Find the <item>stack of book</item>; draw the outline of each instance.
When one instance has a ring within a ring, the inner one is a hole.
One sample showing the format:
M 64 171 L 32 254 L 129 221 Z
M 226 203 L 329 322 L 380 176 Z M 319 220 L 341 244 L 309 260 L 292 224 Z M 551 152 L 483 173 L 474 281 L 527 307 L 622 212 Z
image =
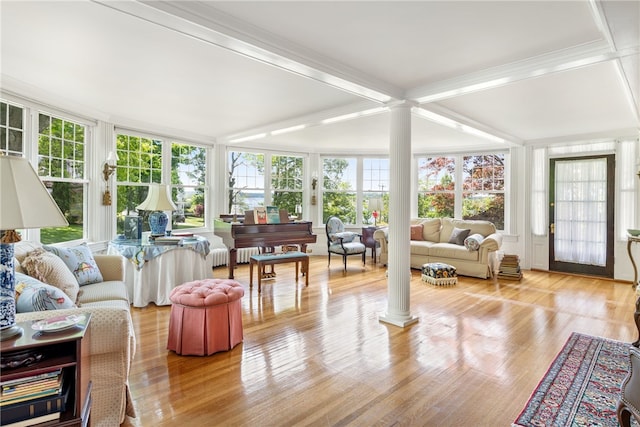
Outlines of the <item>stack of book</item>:
M 47 372 L 6 381 L 0 382 L 0 425 L 5 426 L 26 426 L 58 419 L 65 408 L 69 387 L 64 387 L 62 368 L 58 368 Z
M 498 278 L 504 279 L 515 280 L 519 280 L 522 278 L 522 274 L 521 269 L 519 263 L 519 257 L 516 255 L 507 255 L 505 254 L 501 262 L 499 269 Z

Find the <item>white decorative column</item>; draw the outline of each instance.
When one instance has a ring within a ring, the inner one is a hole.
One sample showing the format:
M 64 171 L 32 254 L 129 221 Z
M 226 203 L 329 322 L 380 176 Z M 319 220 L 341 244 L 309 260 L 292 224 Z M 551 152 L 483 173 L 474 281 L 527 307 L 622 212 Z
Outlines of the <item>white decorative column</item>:
M 410 227 L 411 199 L 413 195 L 409 190 L 411 186 L 411 113 L 412 104 L 405 101 L 390 106 L 391 119 L 390 128 L 390 171 L 389 214 L 388 286 L 388 302 L 386 312 L 379 317 L 380 321 L 403 327 L 407 326 L 418 321 L 417 317 L 411 315 L 409 310 L 410 300 Z

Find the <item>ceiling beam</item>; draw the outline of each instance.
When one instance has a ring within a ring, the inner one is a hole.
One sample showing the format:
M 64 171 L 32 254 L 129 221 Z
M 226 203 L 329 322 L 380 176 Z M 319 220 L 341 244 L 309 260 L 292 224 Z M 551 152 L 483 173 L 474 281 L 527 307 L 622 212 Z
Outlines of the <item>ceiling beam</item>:
M 400 98 L 405 94 L 403 90 L 329 58 L 313 52 L 288 40 L 242 21 L 213 7 L 211 3 L 194 1 L 185 2 L 177 1 L 124 1 L 92 0 L 96 3 L 147 21 L 182 34 L 231 51 L 244 56 L 304 77 L 309 78 L 355 95 L 381 103 Z
M 407 92 L 406 97 L 422 104 L 439 101 L 459 96 L 506 85 L 515 82 L 558 72 L 565 71 L 619 58 L 638 54 L 638 47 L 631 47 L 620 51 L 612 52 L 607 43 L 599 42 L 593 42 L 500 66 L 431 84 L 412 89 Z

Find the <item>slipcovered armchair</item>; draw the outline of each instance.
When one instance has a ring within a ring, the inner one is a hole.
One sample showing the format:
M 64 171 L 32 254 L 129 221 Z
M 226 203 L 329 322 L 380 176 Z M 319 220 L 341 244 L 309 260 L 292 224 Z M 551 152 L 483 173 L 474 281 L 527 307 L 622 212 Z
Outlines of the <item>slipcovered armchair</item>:
M 328 250 L 328 265 L 330 265 L 331 254 L 337 254 L 343 257 L 344 270 L 346 271 L 347 263 L 347 256 L 360 254 L 362 258 L 363 266 L 365 262 L 366 246 L 362 243 L 360 234 L 353 232 L 346 231 L 343 223 L 338 217 L 332 216 L 326 221 L 326 230 Z

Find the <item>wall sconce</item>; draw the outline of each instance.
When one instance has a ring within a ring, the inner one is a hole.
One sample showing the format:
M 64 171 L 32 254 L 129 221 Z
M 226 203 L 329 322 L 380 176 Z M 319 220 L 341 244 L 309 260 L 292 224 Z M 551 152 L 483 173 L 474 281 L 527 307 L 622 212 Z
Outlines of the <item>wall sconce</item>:
M 312 188 L 311 205 L 316 205 L 317 201 L 316 196 L 316 189 L 318 181 L 317 175 L 314 173 L 313 177 L 312 175 L 312 180 L 311 182 Z
M 118 155 L 111 151 L 108 156 L 104 164 L 102 172 L 106 187 L 105 191 L 103 195 L 103 205 L 107 206 L 111 206 L 111 196 L 109 188 L 109 179 L 117 169 L 117 165 Z

